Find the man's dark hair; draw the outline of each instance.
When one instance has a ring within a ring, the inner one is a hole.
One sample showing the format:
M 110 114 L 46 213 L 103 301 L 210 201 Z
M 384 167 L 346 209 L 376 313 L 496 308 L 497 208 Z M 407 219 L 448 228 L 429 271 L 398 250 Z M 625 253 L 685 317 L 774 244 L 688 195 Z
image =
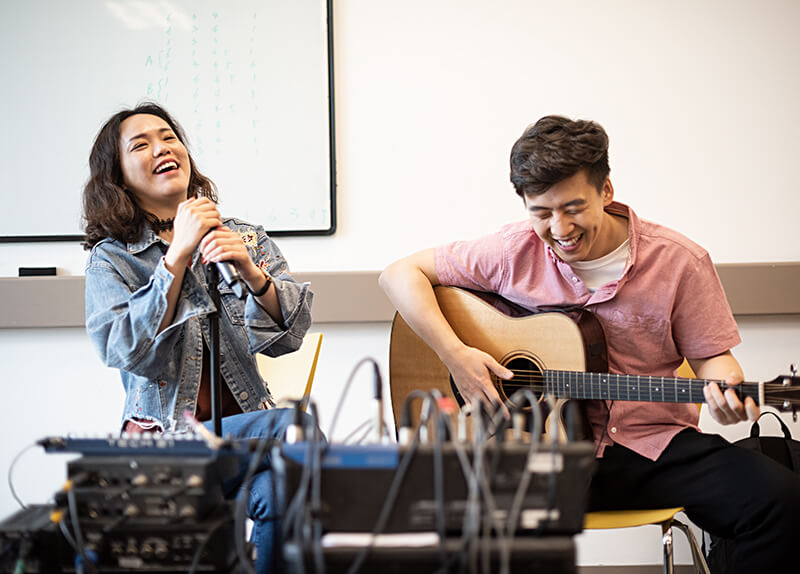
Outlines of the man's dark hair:
M 97 135 L 89 157 L 90 176 L 83 190 L 83 220 L 86 237 L 83 246 L 88 250 L 104 238 L 113 238 L 123 242 L 135 241 L 139 238 L 146 222 L 156 220 L 155 216 L 144 211 L 137 203 L 134 196 L 124 188 L 120 151 L 120 131 L 122 122 L 133 115 L 144 114 L 156 116 L 164 120 L 187 149 L 191 172 L 187 197 L 207 197 L 213 201 L 217 201 L 216 188 L 213 182 L 198 171 L 190 153 L 184 131 L 165 109 L 156 103 L 144 102 L 131 109 L 124 109 L 116 113 L 102 126 Z
M 608 159 L 608 137 L 604 129 L 595 122 L 584 120 L 571 120 L 565 117 L 552 115 L 543 117 L 534 124 L 528 127 L 512 147 L 510 159 L 510 178 L 517 194 L 523 197 L 527 194 L 538 195 L 544 193 L 552 186 L 584 170 L 588 181 L 601 191 L 610 171 Z

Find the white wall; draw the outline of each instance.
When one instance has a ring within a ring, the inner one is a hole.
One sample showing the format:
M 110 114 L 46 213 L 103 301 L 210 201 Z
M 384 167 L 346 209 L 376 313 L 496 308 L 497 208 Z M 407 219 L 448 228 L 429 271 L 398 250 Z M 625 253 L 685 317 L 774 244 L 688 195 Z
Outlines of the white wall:
M 438 242 L 485 233 L 523 213 L 508 181 L 507 155 L 511 145 L 527 124 L 550 112 L 586 117 L 601 121 L 611 134 L 612 171 L 618 198 L 634 205 L 641 215 L 672 225 L 706 246 L 718 262 L 800 261 L 793 219 L 799 209 L 792 139 L 800 126 L 797 75 L 800 41 L 791 28 L 800 15 L 800 4 L 777 1 L 637 2 L 633 0 L 542 2 L 520 0 L 492 3 L 483 0 L 382 2 L 369 0 L 338 0 L 335 33 L 339 231 L 331 238 L 285 238 L 279 241 L 294 269 L 304 271 L 379 269 L 401 255 Z M 117 375 L 99 364 L 82 331 L 77 329 L 0 330 L 0 372 L 3 376 L 0 475 L 22 447 L 47 434 L 108 431 L 116 427 L 122 396 Z M 350 369 L 364 356 L 376 357 L 387 371 L 388 324 L 318 325 L 325 335 L 314 391 L 326 429 Z M 800 317 L 739 319 L 745 343 L 735 351 L 751 380 L 772 378 L 800 358 Z M 659 534 L 654 528 L 640 533 L 587 533 L 578 538 L 581 564 L 659 563 Z M 16 276 L 17 266 L 57 265 L 63 273 L 81 274 L 84 254 L 75 244 L 0 245 L 0 275 Z M 22 457 L 14 479 L 25 501 L 43 500 L 64 478 L 63 464 L 36 450 Z M 367 370 L 355 380 L 336 434 L 340 438 L 369 415 Z M 0 488 L 0 516 L 15 508 L 9 492 Z M 747 430 L 743 425 L 724 431 L 730 439 L 740 438 Z M 679 562 L 689 559 L 679 540 Z M 717 430 L 704 418 L 704 429 Z

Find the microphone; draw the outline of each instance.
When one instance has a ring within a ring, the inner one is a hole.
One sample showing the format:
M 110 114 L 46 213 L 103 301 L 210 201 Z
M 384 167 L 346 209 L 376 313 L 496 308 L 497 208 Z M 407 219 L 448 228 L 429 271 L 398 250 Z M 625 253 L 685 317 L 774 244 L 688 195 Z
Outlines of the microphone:
M 244 281 L 239 272 L 232 263 L 225 261 L 215 262 L 218 272 L 228 287 L 230 287 L 238 299 L 244 299 L 246 295 L 245 285 Z
M 227 261 L 215 262 L 219 274 L 227 286 L 231 289 L 238 299 L 244 299 L 246 295 L 246 286 L 244 281 L 239 272 L 233 264 Z M 203 236 L 207 235 L 213 230 L 208 230 Z

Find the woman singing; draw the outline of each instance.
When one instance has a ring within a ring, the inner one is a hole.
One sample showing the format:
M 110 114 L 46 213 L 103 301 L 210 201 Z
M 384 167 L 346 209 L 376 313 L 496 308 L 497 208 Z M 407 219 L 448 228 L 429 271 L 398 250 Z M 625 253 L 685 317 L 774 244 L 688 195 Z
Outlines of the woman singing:
M 291 409 L 275 409 L 267 384 L 260 377 L 254 356 L 257 352 L 275 356 L 298 349 L 310 324 L 312 295 L 308 285 L 293 281 L 281 252 L 260 226 L 221 216 L 217 208 L 215 184 L 199 172 L 187 148 L 185 134 L 173 118 L 158 104 L 148 103 L 115 114 L 101 127 L 89 156 L 90 177 L 83 191 L 83 210 L 87 249 L 91 249 L 86 268 L 86 330 L 105 365 L 120 369 L 125 395 L 121 429 L 127 433 L 184 431 L 186 410 L 202 422 L 211 418 L 208 315 L 216 310 L 209 293 L 203 265 L 227 261 L 239 272 L 249 294 L 240 300 L 224 282 L 220 282 L 219 336 L 223 435 L 250 438 L 281 438 L 294 415 Z M 255 524 L 252 537 L 257 549 L 257 571 L 264 572 L 269 568 L 272 542 L 271 478 L 267 460 L 253 483 L 250 512 Z

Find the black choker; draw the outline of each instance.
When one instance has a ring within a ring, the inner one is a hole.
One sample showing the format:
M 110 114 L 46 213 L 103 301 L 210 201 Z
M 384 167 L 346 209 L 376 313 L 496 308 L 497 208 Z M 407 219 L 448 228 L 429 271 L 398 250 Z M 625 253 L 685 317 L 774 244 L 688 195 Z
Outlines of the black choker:
M 168 218 L 164 220 L 155 217 L 152 224 L 157 233 L 168 231 L 170 231 L 173 229 L 174 217 Z

